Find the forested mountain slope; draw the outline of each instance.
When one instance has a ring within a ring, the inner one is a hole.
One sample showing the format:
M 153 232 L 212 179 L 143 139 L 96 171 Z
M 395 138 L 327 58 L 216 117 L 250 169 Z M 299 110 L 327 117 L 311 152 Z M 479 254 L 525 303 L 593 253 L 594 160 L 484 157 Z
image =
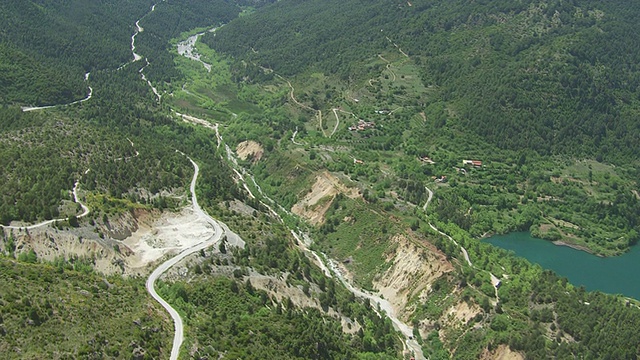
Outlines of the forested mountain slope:
M 90 82 L 94 91 L 91 101 L 65 108 L 61 111 L 23 112 L 17 107 L 0 108 L 2 154 L 0 220 L 5 225 L 14 220 L 30 222 L 67 216 L 70 209 L 64 209 L 74 182 L 82 178 L 81 187 L 95 194 L 106 194 L 112 199 L 132 198 L 133 203 L 142 200 L 146 203 L 159 192 L 182 188 L 187 180 L 190 166 L 181 155 L 174 152 L 176 148 L 195 156 L 201 151 L 209 152 L 209 158 L 216 148 L 201 146 L 212 141 L 203 134 L 177 123 L 155 103 L 153 94 L 140 75 L 144 61 L 132 62 L 131 39 L 137 18 L 142 18 L 141 25 L 149 24 L 149 30 L 138 34 L 140 53 L 148 55 L 155 66 L 149 66 L 150 78 L 157 80 L 176 78 L 171 56 L 167 50 L 169 38 L 194 26 L 227 21 L 239 11 L 235 5 L 226 2 L 190 1 L 188 7 L 182 2 L 158 5 L 158 20 L 147 15 L 153 3 L 145 1 L 102 4 L 80 0 L 71 2 L 12 2 L 0 10 L 9 21 L 0 25 L 8 27 L 0 33 L 12 42 L 0 43 L 20 50 L 20 54 L 8 51 L 0 61 L 0 66 L 10 70 L 0 72 L 0 76 L 11 77 L 10 81 L 0 81 L 0 86 L 8 86 L 0 92 L 5 104 L 63 104 L 86 95 L 88 85 L 84 79 L 84 71 L 92 71 Z M 234 186 L 211 187 L 213 193 L 228 193 Z M 209 173 L 224 181 L 230 181 L 223 170 Z M 212 161 L 210 166 L 217 167 L 220 162 Z
M 363 81 L 372 68 L 367 67 L 367 60 L 395 44 L 420 66 L 423 84 L 438 88 L 438 101 L 444 101 L 451 110 L 450 126 L 479 135 L 502 148 L 515 149 L 532 149 L 542 154 L 569 154 L 595 157 L 620 162 L 634 158 L 640 151 L 640 119 L 638 110 L 640 94 L 640 41 L 636 23 L 640 10 L 637 4 L 620 1 L 607 2 L 583 1 L 483 1 L 479 2 L 426 0 L 410 1 L 351 1 L 281 1 L 253 16 L 243 17 L 203 41 L 216 49 L 254 62 L 286 75 L 300 74 L 308 70 L 340 75 L 344 79 Z
M 44 358 L 66 358 L 70 357 L 93 358 L 102 355 L 111 358 L 123 358 L 133 356 L 157 358 L 169 353 L 170 349 L 164 345 L 168 343 L 171 324 L 165 320 L 162 308 L 150 299 L 144 296 L 143 283 L 140 279 L 124 279 L 118 276 L 103 277 L 92 272 L 89 265 L 79 260 L 75 263 L 62 260 L 53 265 L 25 263 L 0 257 L 0 284 L 3 290 L 0 296 L 0 349 L 5 359 Z
M 0 8 L 0 91 L 0 104 L 48 105 L 69 102 L 86 96 L 87 88 L 84 82 L 84 73 L 97 69 L 116 68 L 126 62 L 132 57 L 129 46 L 135 20 L 147 11 L 152 2 L 148 1 L 131 2 L 122 0 L 107 2 L 89 2 L 80 0 L 64 1 L 6 0 Z
M 315 243 L 332 258 L 339 259 L 356 282 L 381 293 L 401 307 L 430 358 L 492 358 L 497 347 L 508 346 L 528 358 L 637 357 L 637 310 L 629 300 L 585 291 L 542 269 L 477 239 L 495 232 L 532 231 L 551 240 L 563 240 L 602 255 L 617 255 L 637 242 L 638 211 L 636 143 L 636 86 L 632 85 L 635 59 L 634 52 L 600 53 L 593 36 L 610 47 L 626 48 L 626 35 L 635 25 L 617 4 L 548 2 L 304 1 L 283 0 L 254 14 L 236 19 L 214 34 L 205 34 L 202 42 L 228 57 L 230 71 L 244 99 L 270 108 L 262 114 L 243 114 L 231 120 L 227 141 L 251 140 L 265 145 L 266 152 L 246 163 L 265 190 L 281 205 L 309 221 Z M 446 255 L 456 270 L 434 280 L 439 261 L 419 251 Z M 603 125 L 607 131 L 598 141 L 591 127 Z M 461 326 L 447 321 L 468 309 Z M 199 89 L 194 86 L 189 91 L 223 93 L 227 88 Z M 361 191 L 359 198 L 343 188 L 345 183 Z M 593 61 L 573 51 L 578 46 L 593 57 Z M 408 251 L 403 252 L 402 240 L 410 239 Z M 615 87 L 613 78 L 629 78 Z M 413 262 L 414 253 L 422 258 Z

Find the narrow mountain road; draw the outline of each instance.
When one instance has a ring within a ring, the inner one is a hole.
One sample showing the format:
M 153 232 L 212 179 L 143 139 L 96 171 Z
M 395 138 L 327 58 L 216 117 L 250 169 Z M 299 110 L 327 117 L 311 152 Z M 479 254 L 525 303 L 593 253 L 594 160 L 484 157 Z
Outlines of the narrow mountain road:
M 294 103 L 303 108 L 313 112 L 316 112 L 316 110 L 304 104 L 299 102 L 295 97 L 294 93 L 295 89 L 289 80 L 287 80 L 283 77 L 277 74 L 275 76 L 286 82 L 290 88 L 290 97 Z
M 317 110 L 302 103 L 297 100 L 294 95 L 295 89 L 289 80 L 285 79 L 285 78 L 278 74 L 275 74 L 276 77 L 287 83 L 290 89 L 290 97 L 295 104 L 305 109 L 316 113 L 316 117 L 318 118 L 320 128 L 323 134 L 323 136 L 327 137 L 327 135 L 323 127 L 322 120 L 322 112 L 321 110 Z
M 327 137 L 327 135 L 323 126 L 322 112 L 321 110 L 317 110 L 317 115 L 319 122 L 320 128 L 323 134 L 323 136 Z
M 291 139 L 291 140 L 294 144 L 299 146 L 303 146 L 304 144 L 297 142 L 296 141 L 296 137 L 298 133 L 298 127 L 296 127 L 296 129 L 293 133 Z
M 336 123 L 332 132 L 329 136 L 330 137 L 332 137 L 334 135 L 338 128 L 340 124 L 340 119 L 338 115 L 338 113 L 339 109 L 335 108 L 332 109 L 332 110 L 334 114 L 336 119 Z
M 474 268 L 476 268 L 471 261 L 469 256 L 467 250 L 450 236 L 438 229 L 431 223 L 429 223 L 429 227 L 441 235 L 447 238 L 457 246 L 460 248 L 464 258 L 468 265 Z M 501 281 L 492 273 L 488 271 L 491 279 L 491 283 L 494 288 L 495 292 L 496 301 L 499 301 L 498 288 Z M 429 194 L 428 198 L 423 208 L 426 214 L 427 208 L 431 201 L 433 197 L 433 193 L 430 189 L 425 186 L 425 188 Z M 481 271 L 486 271 L 485 269 Z
M 81 218 L 86 216 L 90 213 L 90 209 L 84 204 L 79 201 L 78 194 L 78 190 L 79 184 L 81 179 L 78 179 L 75 183 L 72 192 L 74 198 L 74 202 L 79 203 L 83 211 L 80 215 L 77 216 L 77 218 Z M 87 169 L 83 174 L 87 174 L 90 170 L 91 169 Z
M 387 36 L 386 39 L 395 47 L 396 47 L 401 54 L 406 57 L 409 58 L 409 55 L 407 54 L 395 43 Z
M 468 265 L 473 267 L 473 265 L 468 255 L 468 251 L 450 236 L 436 228 L 433 224 L 429 223 L 430 228 L 431 228 L 435 231 L 441 235 L 446 237 L 457 246 L 460 248 L 465 260 L 468 264 Z M 429 205 L 433 197 L 433 193 L 429 188 L 425 186 L 426 191 L 429 193 L 428 199 L 423 207 L 424 212 L 426 213 L 428 205 Z
M 137 157 L 140 155 L 139 151 L 136 150 L 135 145 L 129 138 L 126 138 L 126 139 L 131 145 L 135 153 L 133 156 L 122 157 L 114 159 L 114 161 L 124 161 L 132 159 Z
M 449 235 L 443 232 L 438 229 L 433 225 L 430 222 L 429 225 L 433 230 L 437 232 L 441 235 L 446 237 L 457 246 L 460 248 L 464 258 L 468 265 L 473 267 L 473 265 L 469 257 L 467 250 L 463 247 Z
M 63 104 L 43 106 L 37 107 L 23 107 L 21 108 L 23 112 L 27 112 L 47 109 L 59 107 L 63 107 L 81 103 L 87 101 L 91 99 L 93 94 L 93 88 L 90 86 L 88 86 L 88 93 L 86 97 L 82 99 L 68 103 Z M 85 82 L 89 81 L 90 72 L 89 72 L 85 74 Z
M 383 61 L 387 63 L 386 68 L 393 77 L 392 81 L 395 81 L 396 79 L 396 75 L 391 68 L 392 65 L 390 61 L 386 59 L 381 55 L 379 53 L 378 57 L 383 60 Z
M 30 225 L 26 226 L 16 226 L 4 225 L 0 224 L 0 228 L 11 229 L 15 229 L 19 230 L 21 229 L 30 230 L 46 226 L 54 223 L 58 221 L 68 221 L 70 217 L 65 218 L 53 219 Z M 78 219 L 86 216 L 90 213 L 90 209 L 84 204 L 80 202 L 77 193 L 79 185 L 81 178 L 76 180 L 72 193 L 74 197 L 74 201 L 80 205 L 83 211 L 81 214 L 76 216 Z M 87 169 L 84 174 L 88 173 L 91 169 Z
M 426 212 L 428 206 L 432 200 L 433 196 L 433 192 L 429 188 L 425 186 L 425 189 L 428 193 L 428 198 L 424 206 L 423 207 L 423 211 Z
M 192 196 L 192 204 L 194 212 L 197 216 L 205 220 L 212 227 L 214 232 L 212 236 L 207 240 L 183 251 L 179 254 L 163 263 L 151 273 L 146 283 L 146 288 L 150 295 L 164 307 L 173 319 L 175 332 L 174 333 L 173 345 L 170 358 L 172 360 L 177 360 L 178 358 L 184 335 L 183 322 L 178 312 L 161 297 L 157 293 L 155 289 L 155 282 L 160 276 L 170 268 L 188 256 L 199 251 L 207 248 L 219 242 L 223 233 L 222 227 L 201 208 L 198 203 L 195 188 L 199 172 L 199 167 L 192 159 L 188 157 L 194 168 L 194 174 L 190 185 L 190 189 Z
M 217 142 L 217 148 L 221 148 L 220 147 L 223 141 L 223 139 L 219 131 L 219 124 L 217 123 L 213 124 L 208 121 L 192 116 L 184 114 L 179 113 L 174 110 L 174 113 L 178 116 L 185 122 L 195 125 L 204 127 L 215 131 Z

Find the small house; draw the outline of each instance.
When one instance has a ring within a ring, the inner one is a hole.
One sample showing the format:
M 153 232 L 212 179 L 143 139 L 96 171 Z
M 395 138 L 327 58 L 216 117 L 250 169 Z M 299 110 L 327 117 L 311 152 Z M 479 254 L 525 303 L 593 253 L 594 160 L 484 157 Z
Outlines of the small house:
M 435 163 L 432 159 L 427 156 L 421 156 L 423 157 L 419 157 L 419 160 L 424 163 L 431 164 L 435 164 Z
M 470 165 L 476 167 L 482 167 L 482 161 L 478 160 L 463 160 L 463 165 Z

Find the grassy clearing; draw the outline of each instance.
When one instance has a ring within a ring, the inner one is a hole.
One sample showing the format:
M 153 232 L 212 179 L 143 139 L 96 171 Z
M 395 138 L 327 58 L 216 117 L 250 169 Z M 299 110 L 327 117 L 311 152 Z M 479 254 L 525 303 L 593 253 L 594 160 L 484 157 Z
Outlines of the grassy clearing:
M 229 63 L 204 44 L 197 42 L 196 48 L 203 61 L 211 65 L 211 71 L 207 71 L 203 64 L 180 56 L 175 56 L 176 67 L 184 74 L 187 80 L 180 88 L 173 89 L 173 95 L 165 100 L 174 108 L 195 115 L 207 116 L 217 121 L 228 122 L 239 113 L 257 114 L 260 108 L 248 101 L 250 97 L 243 93 L 239 93 L 239 89 L 232 83 Z M 246 91 L 248 89 L 240 89 Z
M 138 202 L 134 202 L 127 198 L 116 198 L 105 194 L 95 193 L 88 193 L 86 197 L 86 204 L 93 213 L 115 214 L 119 214 L 136 209 L 144 209 L 149 210 L 152 208 L 151 204 L 142 204 Z M 168 198 L 163 198 L 169 208 L 173 208 L 177 207 L 180 200 Z
M 274 195 L 276 200 L 283 206 L 290 209 L 293 205 L 309 191 L 315 179 L 314 174 L 314 170 L 300 165 L 305 163 L 308 156 L 306 152 L 276 152 L 268 155 L 266 159 L 255 165 L 253 170 L 260 180 L 263 190 L 270 194 Z M 281 189 L 286 189 L 286 192 L 282 192 Z
M 371 283 L 377 274 L 381 273 L 391 265 L 387 263 L 385 253 L 389 252 L 389 238 L 398 231 L 395 222 L 389 220 L 388 214 L 378 212 L 373 210 L 360 200 L 341 199 L 336 201 L 326 215 L 326 223 L 319 229 L 320 245 L 328 250 L 330 257 L 340 260 L 353 259 L 346 265 L 353 274 L 357 283 L 367 288 L 371 288 Z

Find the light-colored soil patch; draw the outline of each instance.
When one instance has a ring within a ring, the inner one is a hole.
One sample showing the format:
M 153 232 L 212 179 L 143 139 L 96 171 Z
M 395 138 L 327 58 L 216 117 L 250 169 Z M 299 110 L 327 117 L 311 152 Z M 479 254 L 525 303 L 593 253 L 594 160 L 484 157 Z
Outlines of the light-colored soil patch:
M 121 243 L 131 252 L 130 256 L 125 257 L 124 261 L 129 271 L 133 273 L 143 272 L 148 265 L 160 259 L 165 255 L 171 253 L 177 253 L 189 247 L 207 240 L 214 234 L 213 228 L 203 219 L 199 217 L 188 207 L 177 213 L 166 212 L 154 221 L 139 224 L 139 229 Z
M 19 231 L 13 231 L 15 239 L 16 250 L 16 254 L 33 250 L 37 255 L 39 260 L 53 261 L 58 258 L 64 258 L 69 259 L 73 257 L 93 259 L 94 265 L 97 271 L 109 274 L 112 273 L 122 273 L 114 260 L 120 256 L 110 247 L 105 245 L 103 240 L 97 239 L 90 239 L 84 238 L 76 233 L 49 228 L 43 228 L 41 229 L 34 229 L 29 232 Z
M 286 283 L 285 276 L 277 277 L 265 275 L 255 272 L 251 272 L 249 279 L 254 288 L 265 291 L 282 303 L 288 298 L 296 307 L 301 308 L 311 307 L 323 311 L 321 305 L 316 297 L 307 296 L 299 286 L 291 286 Z M 361 327 L 358 322 L 341 315 L 332 308 L 329 308 L 326 314 L 335 318 L 340 318 L 343 330 L 343 332 L 351 334 L 356 333 Z M 319 290 L 314 284 L 309 291 L 318 292 Z
M 316 175 L 316 181 L 309 192 L 298 203 L 294 204 L 291 210 L 293 213 L 305 219 L 314 225 L 319 225 L 324 223 L 325 219 L 324 215 L 332 204 L 333 200 L 337 194 L 341 193 L 352 199 L 357 198 L 361 196 L 357 189 L 353 188 L 349 188 L 342 183 L 337 177 L 326 171 Z
M 453 326 L 466 324 L 478 314 L 483 311 L 475 304 L 470 305 L 466 302 L 462 302 L 458 303 L 450 308 L 445 312 L 448 322 Z
M 504 345 L 499 345 L 495 350 L 490 352 L 487 350 L 481 355 L 480 359 L 485 360 L 524 360 L 525 358 L 521 353 L 515 352 L 508 347 L 510 346 Z
M 110 218 L 107 224 L 96 222 L 96 226 L 84 226 L 62 230 L 46 227 L 32 230 L 28 232 L 21 230 L 12 230 L 16 241 L 16 253 L 35 251 L 39 259 L 52 261 L 60 257 L 68 258 L 76 257 L 93 259 L 94 267 L 97 271 L 105 274 L 146 275 L 150 270 L 149 266 L 170 254 L 176 254 L 187 248 L 207 240 L 214 235 L 214 230 L 210 224 L 193 212 L 192 208 L 188 207 L 176 213 L 170 212 L 159 213 L 140 210 L 129 212 Z M 235 239 L 236 235 L 229 231 L 227 242 L 231 245 L 240 243 Z M 104 239 L 99 237 L 96 229 L 106 235 Z M 10 233 L 6 230 L 6 237 Z M 122 242 L 116 239 L 123 238 Z
M 176 253 L 210 238 L 214 233 L 212 227 L 194 213 L 191 208 L 187 208 L 178 213 L 166 212 L 162 214 L 139 211 L 132 213 L 128 212 L 110 219 L 108 224 L 96 224 L 97 228 L 108 236 L 104 239 L 99 238 L 93 227 L 86 226 L 64 230 L 45 227 L 28 232 L 13 230 L 16 240 L 16 253 L 35 250 L 39 259 L 52 261 L 60 257 L 69 258 L 76 257 L 93 259 L 94 266 L 97 271 L 105 274 L 146 275 L 149 270 L 148 266 L 170 253 Z M 115 240 L 122 235 L 123 241 Z
M 549 231 L 553 228 L 555 228 L 555 226 L 551 224 L 541 224 L 539 227 L 540 230 L 543 234 L 548 232 Z
M 284 279 L 253 272 L 251 272 L 249 278 L 253 287 L 257 289 L 266 291 L 280 302 L 284 302 L 288 297 L 297 307 L 313 307 L 319 309 L 321 309 L 320 305 L 317 299 L 307 296 L 300 287 L 288 285 Z
M 256 162 L 260 160 L 264 154 L 264 150 L 262 146 L 258 143 L 254 141 L 250 140 L 239 143 L 236 149 L 236 152 L 239 158 L 243 160 L 251 159 L 252 162 Z
M 257 210 L 254 208 L 238 200 L 234 200 L 229 202 L 229 210 L 234 211 L 241 214 L 253 217 L 255 213 L 256 215 Z
M 427 296 L 433 282 L 444 274 L 453 270 L 452 266 L 441 253 L 434 249 L 425 249 L 411 242 L 403 235 L 398 235 L 390 240 L 397 245 L 395 251 L 386 258 L 394 264 L 380 277 L 373 282 L 374 287 L 390 302 L 399 315 L 402 311 L 413 312 L 407 306 L 409 301 L 414 295 Z

